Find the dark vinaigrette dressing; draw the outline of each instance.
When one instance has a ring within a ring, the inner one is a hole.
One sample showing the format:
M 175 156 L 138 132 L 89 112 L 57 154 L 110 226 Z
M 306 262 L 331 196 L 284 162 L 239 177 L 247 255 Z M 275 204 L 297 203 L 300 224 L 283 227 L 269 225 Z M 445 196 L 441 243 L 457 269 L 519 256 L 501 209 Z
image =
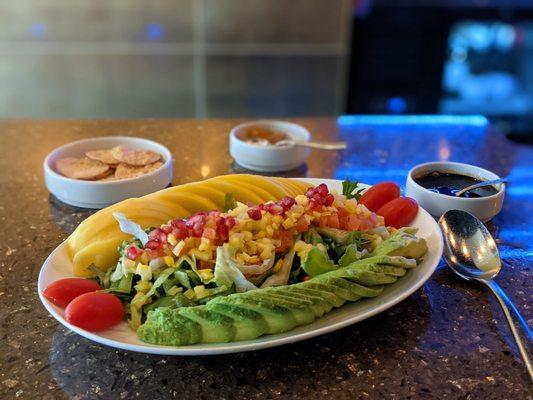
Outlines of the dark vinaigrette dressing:
M 414 178 L 415 182 L 431 191 L 450 196 L 454 196 L 460 190 L 483 181 L 469 176 L 458 174 L 438 171 L 434 171 L 427 174 Z M 495 194 L 498 192 L 494 186 L 485 186 L 465 193 L 460 197 L 472 198 L 487 197 Z

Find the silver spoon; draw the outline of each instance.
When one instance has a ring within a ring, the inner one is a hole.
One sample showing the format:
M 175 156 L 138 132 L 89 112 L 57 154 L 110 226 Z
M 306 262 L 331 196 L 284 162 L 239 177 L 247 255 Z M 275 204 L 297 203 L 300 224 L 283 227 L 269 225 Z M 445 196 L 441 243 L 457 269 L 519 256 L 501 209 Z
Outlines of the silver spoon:
M 308 141 L 286 140 L 283 140 L 276 142 L 276 146 L 301 146 L 318 149 L 327 150 L 342 150 L 347 148 L 347 142 L 312 142 Z
M 476 189 L 480 187 L 489 186 L 500 183 L 505 183 L 508 181 L 507 178 L 498 178 L 500 179 L 489 180 L 485 181 L 472 185 L 466 187 L 466 188 L 462 189 L 455 193 L 455 197 L 460 197 L 465 193 L 472 190 Z
M 449 210 L 438 220 L 445 239 L 443 256 L 446 262 L 455 273 L 467 280 L 475 280 L 487 286 L 497 298 L 506 318 L 530 377 L 533 382 L 533 369 L 524 345 L 518 334 L 508 308 L 505 303 L 503 298 L 508 298 L 502 289 L 493 279 L 499 272 L 501 268 L 501 261 L 495 241 L 482 222 L 472 215 L 466 212 L 458 210 Z M 511 302 L 511 306 L 520 319 L 523 320 L 518 311 Z M 526 323 L 525 328 L 529 331 Z

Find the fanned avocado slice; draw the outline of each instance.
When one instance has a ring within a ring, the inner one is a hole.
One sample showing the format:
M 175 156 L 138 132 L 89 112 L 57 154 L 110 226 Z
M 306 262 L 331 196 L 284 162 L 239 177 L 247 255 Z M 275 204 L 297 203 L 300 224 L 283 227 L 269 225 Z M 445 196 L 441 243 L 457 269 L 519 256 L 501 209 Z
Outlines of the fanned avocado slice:
M 265 300 L 272 300 L 276 303 L 290 308 L 295 319 L 298 325 L 312 322 L 315 318 L 314 311 L 312 307 L 312 302 L 307 300 L 288 297 L 281 295 L 279 295 L 274 291 L 263 292 L 259 291 L 251 292 L 250 293 L 254 298 Z
M 306 302 L 316 318 L 321 317 L 325 313 L 331 310 L 332 305 L 319 296 L 302 293 L 298 293 L 294 291 L 281 290 L 275 293 L 276 296 L 292 300 L 306 301 Z
M 201 326 L 202 332 L 202 341 L 207 343 L 220 342 L 228 342 L 234 340 L 236 328 L 233 319 L 227 316 L 206 308 L 207 307 L 184 307 L 179 309 L 179 314 L 196 322 Z
M 295 327 L 297 324 L 296 320 L 290 308 L 284 306 L 271 301 L 267 301 L 259 299 L 248 298 L 241 296 L 228 296 L 227 298 L 221 297 L 216 299 L 218 303 L 231 304 L 244 308 L 258 312 L 264 319 L 269 327 L 265 333 L 274 333 L 285 332 Z
M 326 311 L 324 312 L 329 312 L 334 306 L 338 301 L 338 297 L 332 293 L 310 288 L 308 287 L 301 286 L 301 284 L 295 284 L 287 287 L 286 293 L 290 293 L 297 296 L 304 295 L 311 297 L 316 297 L 320 299 Z
M 331 299 L 336 302 L 333 303 L 334 307 L 339 307 L 343 305 L 346 301 L 344 297 L 340 294 L 336 287 L 328 284 L 325 284 L 318 280 L 320 276 L 306 282 L 302 287 L 306 288 L 315 289 L 319 291 L 324 291 L 334 295 L 334 298 Z
M 235 330 L 235 335 L 234 340 L 246 340 L 255 338 L 261 336 L 269 331 L 269 326 L 261 314 L 253 310 L 233 304 L 218 303 L 211 301 L 206 306 L 208 309 L 226 316 L 232 319 Z
M 347 272 L 347 278 L 355 282 L 365 286 L 370 284 L 370 286 L 388 284 L 396 282 L 397 277 L 389 275 L 383 273 L 370 271 L 366 269 L 354 269 Z
M 328 278 L 323 280 L 322 282 L 326 284 L 337 286 L 339 288 L 341 288 L 350 294 L 345 298 L 349 301 L 355 301 L 361 298 L 359 294 L 352 290 L 348 281 L 342 278 L 330 277 Z
M 149 313 L 146 322 L 137 329 L 138 337 L 142 340 L 149 343 L 178 346 L 197 343 L 203 341 L 201 326 L 196 322 L 182 316 L 177 313 L 175 309 L 163 307 Z

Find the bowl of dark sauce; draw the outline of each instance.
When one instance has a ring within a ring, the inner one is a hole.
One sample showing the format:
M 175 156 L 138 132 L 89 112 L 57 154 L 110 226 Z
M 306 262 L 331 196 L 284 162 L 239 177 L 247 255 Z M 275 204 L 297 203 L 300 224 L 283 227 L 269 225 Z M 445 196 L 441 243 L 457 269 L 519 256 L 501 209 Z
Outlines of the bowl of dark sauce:
M 466 193 L 460 197 L 455 196 L 458 191 L 474 184 L 489 180 L 498 179 L 499 176 L 490 171 L 473 165 L 451 162 L 431 162 L 417 165 L 409 171 L 406 184 L 406 195 L 413 198 L 432 215 L 438 218 L 448 210 L 457 209 L 469 212 L 483 221 L 488 221 L 498 214 L 502 207 L 505 190 L 505 184 L 496 184 L 475 189 Z
M 482 182 L 486 180 L 470 176 L 456 173 L 440 171 L 432 171 L 427 174 L 414 178 L 415 182 L 427 189 L 433 192 L 450 196 L 455 196 L 461 190 L 468 187 Z M 476 198 L 492 196 L 498 193 L 498 190 L 493 186 L 486 186 L 471 190 L 463 194 L 462 197 L 469 198 Z

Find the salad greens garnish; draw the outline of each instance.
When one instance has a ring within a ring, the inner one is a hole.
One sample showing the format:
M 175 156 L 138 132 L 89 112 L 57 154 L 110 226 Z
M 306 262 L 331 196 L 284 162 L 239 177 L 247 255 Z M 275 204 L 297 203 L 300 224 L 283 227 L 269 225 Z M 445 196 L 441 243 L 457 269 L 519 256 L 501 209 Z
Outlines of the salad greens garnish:
M 222 211 L 225 212 L 229 211 L 235 208 L 237 205 L 236 201 L 234 197 L 233 193 L 226 193 L 225 195 L 223 208 Z
M 359 182 L 357 180 L 353 181 L 349 180 L 351 179 L 346 178 L 343 182 L 342 185 L 343 189 L 341 194 L 345 195 L 347 199 L 354 199 L 359 200 L 362 195 L 362 190 L 363 192 L 364 188 L 360 188 L 358 189 Z

